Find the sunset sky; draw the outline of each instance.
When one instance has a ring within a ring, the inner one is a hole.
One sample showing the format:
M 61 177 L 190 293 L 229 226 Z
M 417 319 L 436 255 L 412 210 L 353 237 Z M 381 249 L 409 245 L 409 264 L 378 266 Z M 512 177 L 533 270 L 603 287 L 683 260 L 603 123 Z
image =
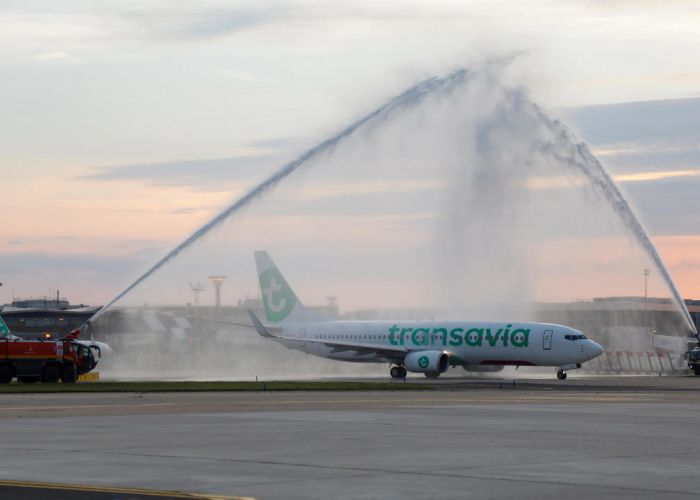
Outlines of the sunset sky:
M 686 298 L 700 297 L 700 3 L 688 1 L 578 1 L 303 2 L 299 1 L 239 2 L 96 2 L 0 1 L 0 177 L 2 184 L 3 233 L 0 242 L 0 303 L 9 302 L 13 296 L 42 296 L 58 287 L 75 302 L 95 304 L 109 301 L 160 256 L 275 169 L 412 84 L 495 55 L 523 52 L 516 71 L 518 84 L 525 86 L 534 100 L 572 126 L 590 146 L 630 198 Z M 354 187 L 332 186 L 338 194 Z M 381 191 L 381 183 L 363 187 Z

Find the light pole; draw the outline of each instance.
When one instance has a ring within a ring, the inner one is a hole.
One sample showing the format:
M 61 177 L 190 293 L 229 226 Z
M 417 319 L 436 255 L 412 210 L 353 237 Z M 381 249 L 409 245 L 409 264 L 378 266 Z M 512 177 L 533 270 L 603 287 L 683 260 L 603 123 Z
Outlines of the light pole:
M 193 329 L 198 336 L 200 332 L 199 309 L 199 299 L 200 293 L 206 289 L 206 286 L 203 284 L 198 282 L 196 283 L 188 283 L 193 293 L 194 297 L 193 315 L 194 321 Z
M 206 288 L 204 284 L 200 283 L 189 283 L 189 285 L 193 293 L 194 297 L 194 305 L 197 306 L 199 305 L 199 300 L 200 292 L 204 291 Z
M 221 304 L 221 297 L 220 293 L 221 291 L 221 287 L 227 276 L 219 275 L 213 275 L 209 277 L 209 279 L 215 287 L 215 317 L 218 317 L 219 312 Z
M 645 323 L 645 328 L 647 333 L 649 332 L 648 309 L 648 278 L 650 274 L 650 269 L 643 269 L 644 281 L 644 295 L 645 317 L 644 321 Z

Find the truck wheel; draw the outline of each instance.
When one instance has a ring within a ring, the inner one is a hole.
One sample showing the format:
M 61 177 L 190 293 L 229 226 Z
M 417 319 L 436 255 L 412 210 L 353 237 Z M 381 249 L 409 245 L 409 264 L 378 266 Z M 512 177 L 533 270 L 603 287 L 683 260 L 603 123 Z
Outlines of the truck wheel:
M 47 383 L 57 383 L 59 379 L 59 370 L 55 365 L 51 364 L 47 364 L 44 368 L 42 376 L 42 382 Z
M 76 372 L 74 365 L 70 365 L 64 367 L 61 374 L 61 378 L 64 383 L 75 383 L 77 379 Z
M 1 365 L 0 368 L 0 383 L 3 384 L 10 383 L 13 377 L 13 373 L 11 368 L 9 366 L 5 365 Z
M 23 377 L 18 377 L 18 382 L 25 383 L 35 383 L 39 381 L 40 377 L 34 376 L 21 376 Z

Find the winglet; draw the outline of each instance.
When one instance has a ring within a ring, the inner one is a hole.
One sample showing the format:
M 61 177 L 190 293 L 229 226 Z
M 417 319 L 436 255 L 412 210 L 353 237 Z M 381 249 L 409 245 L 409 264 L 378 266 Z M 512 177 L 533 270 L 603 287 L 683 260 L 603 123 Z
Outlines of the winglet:
M 250 317 L 257 332 L 260 336 L 269 338 L 274 337 L 265 327 L 260 321 L 252 310 L 248 309 L 248 312 Z

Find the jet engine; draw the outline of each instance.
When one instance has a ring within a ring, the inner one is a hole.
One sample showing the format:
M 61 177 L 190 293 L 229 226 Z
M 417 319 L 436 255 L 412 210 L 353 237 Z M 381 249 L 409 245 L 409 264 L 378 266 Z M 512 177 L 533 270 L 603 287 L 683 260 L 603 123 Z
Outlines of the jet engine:
M 445 372 L 449 366 L 449 355 L 441 351 L 418 351 L 407 354 L 404 359 L 404 367 L 411 372 L 421 373 L 438 374 Z

